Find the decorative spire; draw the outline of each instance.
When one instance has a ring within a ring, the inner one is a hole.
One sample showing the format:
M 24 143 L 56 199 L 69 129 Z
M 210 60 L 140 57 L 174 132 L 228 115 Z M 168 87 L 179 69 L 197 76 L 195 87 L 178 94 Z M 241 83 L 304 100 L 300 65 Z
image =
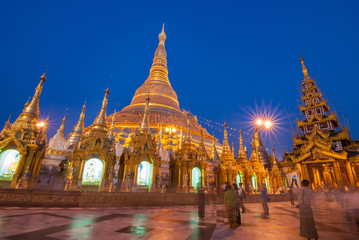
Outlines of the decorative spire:
M 155 52 L 152 65 L 150 70 L 150 74 L 146 80 L 137 90 L 133 98 L 132 99 L 131 104 L 123 108 L 122 112 L 131 112 L 135 111 L 139 112 L 143 112 L 146 104 L 146 99 L 149 88 L 151 91 L 149 94 L 151 98 L 151 111 L 158 111 L 165 112 L 171 114 L 183 114 L 180 109 L 177 95 L 170 83 L 168 76 L 167 59 L 166 60 L 167 55 L 166 51 L 165 46 L 166 35 L 163 27 L 161 32 L 159 35 L 159 43 Z
M 273 159 L 273 163 L 271 164 L 276 165 L 277 163 L 277 159 L 276 158 L 275 151 L 274 147 L 272 147 Z
M 62 120 L 62 122 L 60 126 L 59 130 L 58 130 L 61 135 L 61 137 L 65 138 L 64 137 L 64 133 L 63 133 L 65 121 L 66 121 L 66 117 L 64 116 Z
M 166 39 L 166 35 L 164 29 L 164 24 L 163 22 L 162 30 L 160 34 L 159 35 L 159 44 L 163 44 L 164 45 Z
M 112 122 L 110 130 L 108 134 L 108 137 L 110 141 L 114 141 L 115 140 L 114 127 L 114 123 L 116 111 L 115 109 L 113 116 L 112 117 Z
M 191 114 L 190 112 L 187 112 L 187 130 L 186 135 L 185 142 L 190 142 L 191 140 L 190 126 L 190 122 Z
M 219 160 L 219 156 L 215 145 L 215 137 L 213 137 L 212 144 L 211 154 L 210 157 L 212 161 L 217 161 Z
M 139 130 L 142 131 L 147 131 L 149 126 L 148 122 L 148 118 L 149 102 L 150 100 L 149 95 L 146 99 L 146 104 L 144 114 L 142 120 L 140 124 L 140 126 Z
M 8 120 L 5 122 L 5 124 L 4 128 L 8 129 L 9 127 L 10 129 L 11 124 L 10 119 L 11 121 L 12 112 L 9 116 Z
M 242 130 L 240 130 L 239 133 L 240 134 L 239 141 L 239 149 L 238 156 L 240 160 L 241 158 L 241 161 L 247 160 L 246 151 L 246 150 L 243 143 Z
M 234 158 L 238 158 L 237 157 L 235 150 L 234 144 L 232 141 L 232 153 Z
M 84 121 L 86 106 L 86 100 L 82 108 L 82 112 L 81 113 L 78 121 L 74 127 L 73 128 L 71 132 L 66 138 L 70 143 L 71 146 L 76 145 L 80 142 L 81 138 L 84 128 Z
M 222 155 L 220 156 L 231 155 L 232 155 L 231 149 L 229 144 L 228 142 L 228 138 L 227 125 L 225 121 L 224 124 L 224 137 L 223 142 Z
M 199 150 L 201 150 L 204 151 L 202 150 L 207 151 L 205 149 L 203 137 L 203 130 L 201 127 L 201 133 L 200 137 Z
M 300 56 L 300 60 L 302 65 L 302 71 L 304 75 L 304 79 L 308 79 L 311 77 L 309 77 L 307 69 L 304 63 L 304 60 L 302 56 Z
M 97 117 L 95 119 L 93 123 L 92 130 L 97 130 L 106 131 L 106 110 L 108 102 L 108 97 L 110 92 L 108 88 L 105 91 L 104 100 L 103 98 L 101 110 Z
M 37 120 L 39 119 L 39 104 L 40 96 L 42 91 L 43 85 L 46 80 L 46 77 L 45 72 L 40 78 L 40 82 L 37 87 L 36 90 L 36 91 L 30 103 L 29 104 L 25 104 L 25 107 L 22 112 L 20 116 L 23 117 L 28 117 L 33 118 Z

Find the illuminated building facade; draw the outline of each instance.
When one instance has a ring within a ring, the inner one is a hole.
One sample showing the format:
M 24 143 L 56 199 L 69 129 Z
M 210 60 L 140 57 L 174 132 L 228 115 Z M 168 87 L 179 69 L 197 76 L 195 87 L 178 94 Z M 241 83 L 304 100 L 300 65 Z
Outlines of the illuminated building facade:
M 298 133 L 293 138 L 294 147 L 291 153 L 284 153 L 284 160 L 281 164 L 286 170 L 288 176 L 292 176 L 297 170 L 301 179 L 307 179 L 312 183 L 312 187 L 317 189 L 324 188 L 341 187 L 345 185 L 353 187 L 359 186 L 358 177 L 358 154 L 359 150 L 357 141 L 352 141 L 348 131 L 347 127 L 342 128 L 339 123 L 336 113 L 330 110 L 329 106 L 320 91 L 315 82 L 309 75 L 303 59 L 302 56 L 300 59 L 304 76 L 302 83 L 302 105 L 299 106 L 300 110 L 304 115 L 304 120 L 297 120 Z

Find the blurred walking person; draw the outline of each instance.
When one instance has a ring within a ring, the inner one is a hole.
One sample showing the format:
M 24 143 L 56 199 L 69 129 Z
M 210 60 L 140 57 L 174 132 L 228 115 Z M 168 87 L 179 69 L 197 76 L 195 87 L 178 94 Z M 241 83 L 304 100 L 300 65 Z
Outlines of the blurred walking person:
M 236 221 L 238 226 L 242 225 L 241 224 L 241 220 L 240 207 L 240 203 L 241 199 L 240 201 L 239 187 L 238 189 L 237 184 L 232 184 L 233 190 L 235 192 L 236 196 L 236 211 L 235 209 L 236 217 Z
M 295 205 L 294 202 L 294 195 L 292 187 L 289 187 L 289 188 L 288 192 L 291 204 L 291 205 Z
M 246 193 L 242 186 L 243 186 L 243 183 L 239 183 L 239 185 L 238 192 L 240 197 L 239 208 L 243 209 L 242 210 L 242 214 L 243 213 L 245 212 L 244 201 L 246 198 Z
M 294 188 L 293 192 L 297 194 L 298 203 L 299 203 L 300 225 L 300 236 L 307 238 L 309 240 L 313 238 L 313 239 L 317 240 L 319 237 L 316 229 L 311 206 L 312 197 L 313 193 L 312 189 L 309 188 L 309 181 L 305 179 L 301 181 L 301 187 L 298 187 L 297 180 L 293 178 L 292 181 L 291 186 L 293 189 L 293 184 L 294 182 L 298 188 Z
M 264 217 L 268 217 L 269 213 L 268 203 L 266 202 L 268 202 L 268 198 L 267 189 L 265 184 L 262 184 L 261 189 L 261 201 L 264 212 L 262 216 Z
M 236 205 L 236 195 L 234 191 L 232 190 L 231 185 L 227 184 L 226 184 L 224 196 L 224 200 L 226 208 L 226 212 L 229 222 L 230 228 L 236 228 L 237 224 L 237 223 L 235 215 Z
M 200 176 L 197 184 L 198 192 L 198 216 L 200 220 L 204 220 L 205 214 L 205 199 L 204 188 L 202 186 L 202 179 Z

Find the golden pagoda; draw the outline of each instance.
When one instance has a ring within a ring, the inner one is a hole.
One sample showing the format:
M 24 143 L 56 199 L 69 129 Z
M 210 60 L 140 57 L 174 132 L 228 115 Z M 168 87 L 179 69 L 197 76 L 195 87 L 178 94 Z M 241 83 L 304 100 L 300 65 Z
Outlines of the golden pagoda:
M 309 180 L 312 184 L 312 187 L 319 189 L 335 187 L 340 187 L 344 185 L 353 186 L 358 185 L 358 175 L 355 174 L 355 167 L 358 167 L 357 151 L 352 149 L 353 143 L 346 127 L 341 128 L 336 113 L 331 111 L 329 106 L 321 93 L 314 80 L 309 76 L 308 71 L 304 63 L 304 59 L 300 56 L 300 61 L 302 65 L 302 70 L 304 77 L 302 81 L 302 93 L 301 98 L 303 104 L 299 106 L 300 110 L 305 116 L 304 120 L 297 120 L 298 132 L 293 138 L 294 147 L 291 153 L 284 153 L 284 161 L 279 164 L 287 168 L 292 165 L 291 172 L 287 172 L 287 177 L 292 178 L 295 173 L 292 166 L 296 165 L 300 178 Z
M 177 192 L 185 192 L 196 191 L 198 187 L 207 186 L 210 176 L 214 172 L 209 169 L 213 166 L 209 164 L 210 160 L 209 156 L 204 146 L 203 137 L 203 130 L 201 130 L 201 134 L 199 146 L 197 149 L 192 141 L 191 132 L 191 115 L 188 111 L 187 116 L 187 125 L 186 134 L 182 144 L 181 148 L 176 152 L 174 160 L 170 166 L 170 182 L 172 186 L 177 186 Z
M 168 77 L 167 60 L 167 53 L 165 47 L 166 36 L 163 25 L 159 38 L 159 43 L 154 55 L 153 61 L 149 75 L 146 80 L 136 91 L 131 103 L 120 111 L 114 114 L 115 131 L 117 134 L 116 138 L 124 147 L 128 147 L 130 143 L 130 136 L 137 132 L 138 124 L 142 119 L 145 108 L 147 96 L 151 98 L 147 117 L 149 126 L 152 132 L 158 134 L 161 128 L 163 129 L 162 136 L 162 143 L 165 150 L 169 149 L 172 155 L 176 151 L 181 144 L 181 132 L 185 132 L 187 127 L 186 111 L 181 111 L 177 95 L 175 91 L 172 87 Z M 190 119 L 190 126 L 193 144 L 198 147 L 200 143 L 200 139 L 201 131 L 203 131 L 203 140 L 206 150 L 210 152 L 213 137 L 208 133 L 206 129 L 201 127 L 197 122 L 195 117 Z M 216 141 L 217 149 L 221 151 L 221 145 Z M 108 122 L 111 122 L 112 115 L 108 117 Z
M 0 186 L 14 188 L 36 188 L 41 165 L 47 144 L 46 129 L 47 131 L 48 119 L 42 122 L 39 118 L 39 102 L 44 82 L 46 81 L 45 73 L 40 77 L 40 81 L 30 103 L 26 103 L 22 112 L 13 124 L 10 124 L 10 119 L 9 119 L 0 135 Z
M 113 189 L 114 167 L 116 162 L 115 145 L 114 139 L 109 135 L 110 131 L 107 127 L 106 118 L 106 111 L 108 102 L 109 90 L 106 89 L 100 112 L 95 119 L 92 125 L 85 129 L 84 132 L 80 135 L 80 141 L 74 145 L 71 156 L 68 161 L 69 169 L 67 181 L 64 189 L 67 190 L 77 191 L 81 190 L 86 191 L 109 191 L 112 186 Z M 79 121 L 80 123 L 80 129 L 83 121 L 84 107 Z

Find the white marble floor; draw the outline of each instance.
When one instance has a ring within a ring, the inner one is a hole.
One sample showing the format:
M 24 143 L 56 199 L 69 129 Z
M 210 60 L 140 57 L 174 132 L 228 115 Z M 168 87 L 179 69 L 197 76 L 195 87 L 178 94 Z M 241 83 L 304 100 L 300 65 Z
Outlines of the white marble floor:
M 262 209 L 260 204 L 254 203 L 246 205 L 248 211 L 242 215 L 242 226 L 235 229 L 230 229 L 224 218 L 219 215 L 224 206 L 219 205 L 215 206 L 211 205 L 206 205 L 206 216 L 203 221 L 199 221 L 197 215 L 197 208 L 193 206 L 169 207 L 107 208 L 30 208 L 4 207 L 0 208 L 0 239 L 34 239 L 38 240 L 63 239 L 162 239 L 273 239 L 304 239 L 299 234 L 299 216 L 298 209 L 292 206 L 287 202 L 277 202 L 269 203 L 270 213 L 269 218 L 261 218 Z M 354 240 L 359 238 L 357 226 L 344 214 L 344 210 L 335 203 L 318 204 L 313 208 L 316 225 L 320 239 Z

